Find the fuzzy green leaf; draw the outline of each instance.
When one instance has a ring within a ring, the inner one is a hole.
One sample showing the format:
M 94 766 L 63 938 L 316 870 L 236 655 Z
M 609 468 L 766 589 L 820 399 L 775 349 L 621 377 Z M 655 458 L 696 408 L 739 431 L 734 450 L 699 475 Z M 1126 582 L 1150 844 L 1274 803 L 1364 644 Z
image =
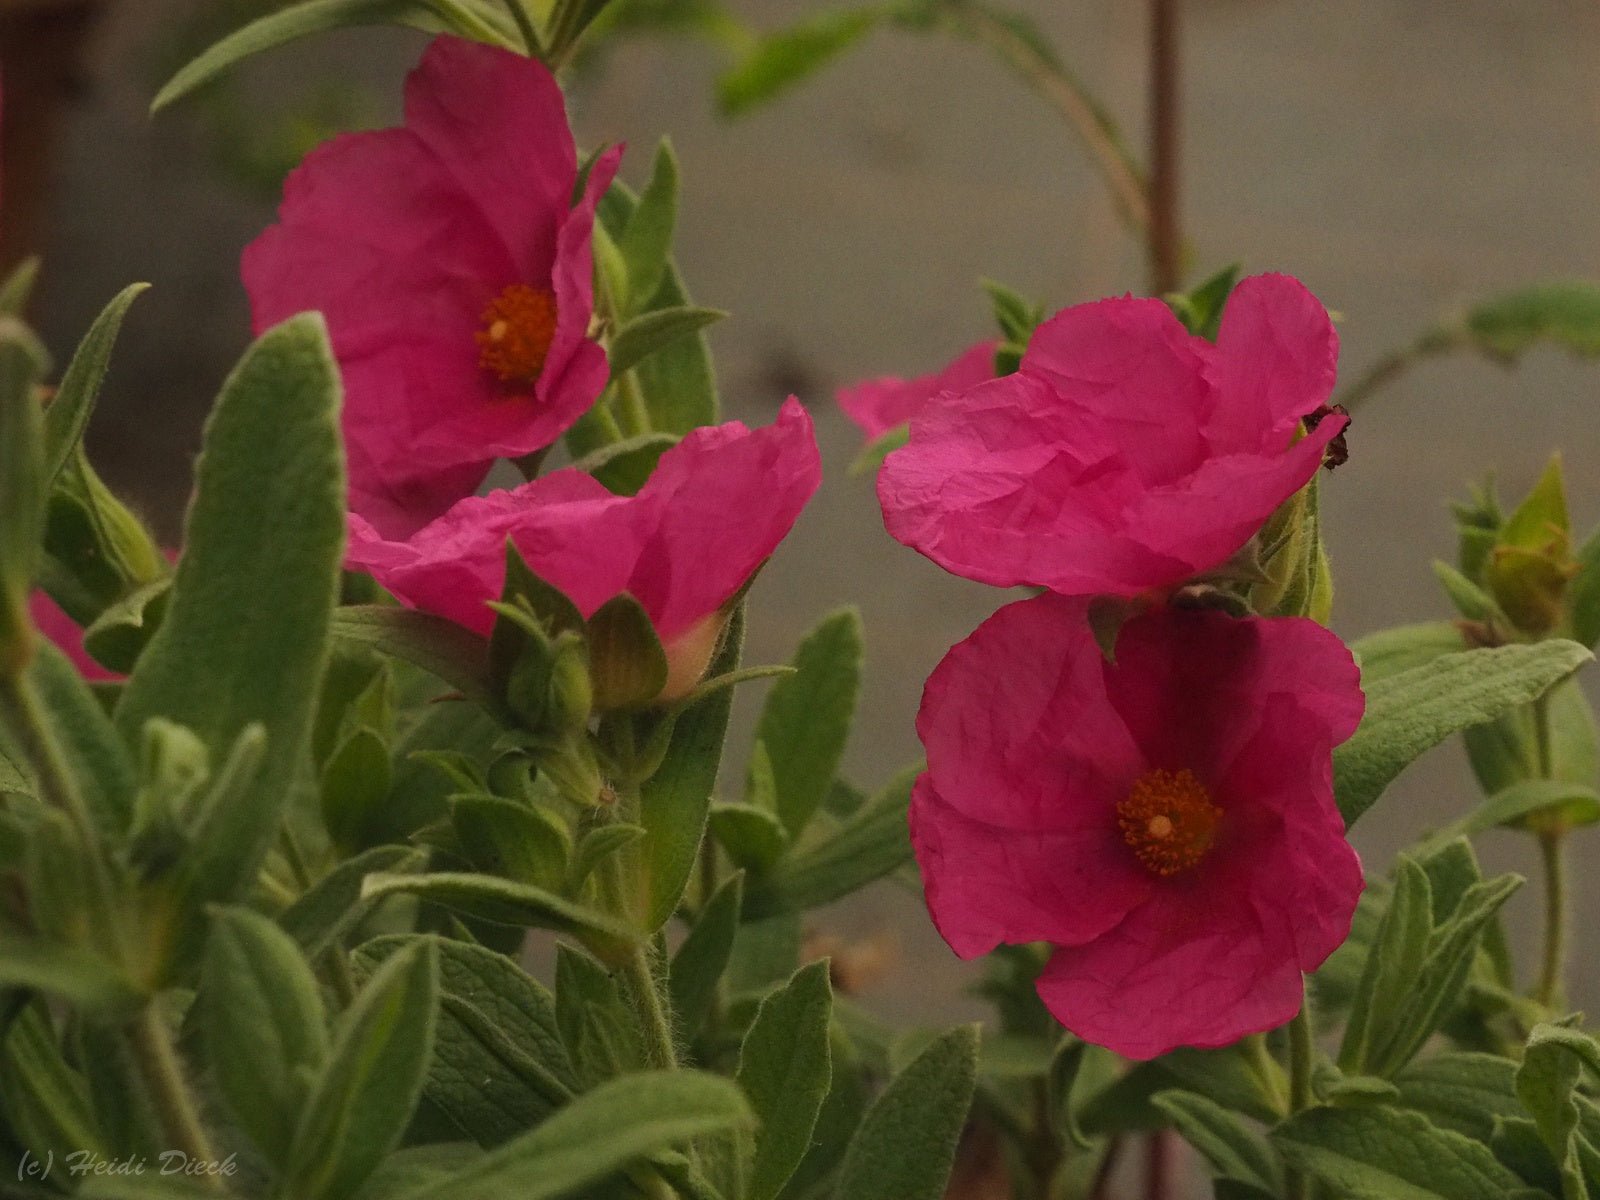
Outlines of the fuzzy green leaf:
M 109 367 L 110 357 L 124 318 L 133 301 L 150 286 L 139 282 L 126 288 L 113 299 L 96 319 L 78 347 L 44 416 L 45 478 L 54 479 L 84 434 Z
M 1272 1194 L 1279 1194 L 1283 1185 L 1283 1173 L 1279 1159 L 1265 1138 L 1235 1115 L 1209 1099 L 1193 1093 L 1174 1090 L 1159 1093 L 1152 1097 L 1151 1103 L 1170 1118 L 1178 1132 L 1201 1154 L 1219 1177 L 1255 1184 Z
M 1419 1114 L 1389 1107 L 1315 1108 L 1300 1113 L 1273 1131 L 1270 1138 L 1291 1166 L 1327 1184 L 1340 1196 L 1353 1200 L 1501 1200 L 1523 1186 L 1521 1180 L 1493 1157 L 1487 1147 L 1454 1132 L 1435 1127 Z
M 482 14 L 455 0 L 308 0 L 262 17 L 220 40 L 183 68 L 159 91 L 150 108 L 154 113 L 216 79 L 238 63 L 254 55 L 300 39 L 336 29 L 366 25 L 405 25 L 431 33 L 450 32 L 515 49 L 515 34 L 484 19 Z
M 1459 651 L 1368 684 L 1366 712 L 1357 734 L 1334 752 L 1335 795 L 1347 825 L 1352 825 L 1412 760 L 1459 729 L 1494 719 L 1502 713 L 1533 700 L 1593 658 L 1587 650 L 1573 642 L 1557 639 L 1534 644 Z
M 829 1031 L 832 1001 L 828 962 L 820 960 L 800 969 L 785 986 L 765 997 L 743 1041 L 736 1078 L 761 1122 L 746 1195 L 749 1200 L 774 1200 L 809 1148 L 815 1123 L 829 1089 L 830 1076 Z
M 494 701 L 489 676 L 487 640 L 446 619 L 415 610 L 373 605 L 340 608 L 332 617 L 332 638 L 345 645 L 369 648 L 412 663 L 460 691 L 465 697 L 492 707 Z
M 746 917 L 755 918 L 790 909 L 804 910 L 832 902 L 882 878 L 911 860 L 912 852 L 906 822 L 911 790 L 921 766 L 905 769 L 859 811 L 825 839 L 785 857 L 771 873 L 754 886 L 746 904 Z
M 681 340 L 696 334 L 728 315 L 725 311 L 686 305 L 652 309 L 629 321 L 615 332 L 607 349 L 612 379 L 616 379 L 629 370 Z
M 271 1159 L 280 1162 L 287 1153 L 306 1097 L 306 1082 L 321 1070 L 328 1048 L 325 1015 L 316 979 L 293 939 L 268 918 L 244 908 L 220 908 L 214 911 L 202 976 L 201 1023 L 207 1055 L 228 1108 L 254 1143 Z
M 589 935 L 630 946 L 638 937 L 629 927 L 603 913 L 534 886 L 471 873 L 430 873 L 419 875 L 372 874 L 367 877 L 362 886 L 361 897 L 368 900 L 395 894 L 414 895 L 477 918 L 502 924 L 545 928 L 576 935 Z
M 867 1112 L 848 1149 L 834 1191 L 835 1200 L 856 1200 L 868 1196 L 906 1200 L 938 1200 L 944 1193 L 960 1132 L 965 1122 L 976 1081 L 979 1041 L 976 1025 L 956 1028 L 934 1042 L 892 1081 Z
M 466 1169 L 403 1196 L 399 1200 L 432 1200 L 443 1195 L 455 1200 L 552 1200 L 570 1195 L 617 1173 L 639 1158 L 698 1137 L 750 1126 L 751 1112 L 736 1084 L 704 1073 L 681 1071 L 643 1072 L 600 1085 L 570 1103 L 532 1131 L 508 1143 Z
M 248 892 L 280 822 L 308 743 L 328 647 L 328 622 L 337 599 L 345 526 L 345 485 L 338 420 L 341 386 L 322 318 L 314 314 L 293 318 L 262 335 L 229 378 L 207 427 L 169 612 L 125 686 L 114 717 L 125 739 L 136 740 L 150 718 L 161 717 L 190 728 L 222 763 L 246 727 L 260 723 L 271 747 L 252 784 L 227 800 L 183 864 L 190 901 L 224 900 Z
M 438 954 L 432 943 L 421 942 L 394 955 L 369 979 L 339 1023 L 332 1049 L 313 1085 L 296 1130 L 285 1173 L 283 1193 L 308 1200 L 342 1200 L 358 1188 L 398 1142 L 418 1101 L 432 1049 L 438 996 Z
M 646 928 L 656 930 L 672 916 L 692 872 L 703 837 L 731 709 L 732 690 L 722 688 L 677 715 L 666 757 L 655 773 L 642 786 L 641 822 L 647 832 L 642 848 L 647 870 L 648 892 Z M 742 603 L 734 612 L 708 673 L 713 678 L 737 670 L 743 643 L 744 619 Z
M 848 738 L 859 692 L 862 651 L 861 615 L 853 609 L 842 609 L 826 617 L 802 642 L 793 659 L 796 672 L 779 680 L 771 689 L 756 732 L 770 759 L 777 794 L 777 814 L 793 838 L 798 838 L 832 786 Z

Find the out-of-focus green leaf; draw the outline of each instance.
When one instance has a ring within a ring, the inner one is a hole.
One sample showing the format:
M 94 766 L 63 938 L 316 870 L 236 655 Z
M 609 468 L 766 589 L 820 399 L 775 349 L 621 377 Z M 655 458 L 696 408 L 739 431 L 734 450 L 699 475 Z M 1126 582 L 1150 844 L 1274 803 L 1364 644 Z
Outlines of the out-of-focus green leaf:
M 728 116 L 740 115 L 772 99 L 816 71 L 864 38 L 885 16 L 883 8 L 831 9 L 812 14 L 793 26 L 761 38 L 734 67 L 723 74 L 716 85 L 721 110 Z

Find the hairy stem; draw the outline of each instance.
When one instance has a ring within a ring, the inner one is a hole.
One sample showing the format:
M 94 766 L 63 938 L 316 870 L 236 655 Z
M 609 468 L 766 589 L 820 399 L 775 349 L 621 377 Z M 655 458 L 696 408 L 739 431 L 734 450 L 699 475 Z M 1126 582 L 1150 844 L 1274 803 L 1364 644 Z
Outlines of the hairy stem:
M 1312 1105 L 1313 1040 L 1311 1027 L 1309 993 L 1303 1000 L 1300 1010 L 1289 1025 L 1289 1106 L 1291 1115 L 1304 1110 Z M 1287 1193 L 1289 1200 L 1308 1200 L 1311 1194 L 1310 1181 L 1298 1171 L 1290 1170 L 1288 1177 Z
M 169 1033 L 152 1003 L 126 1028 L 133 1059 L 150 1096 L 171 1149 L 179 1150 L 193 1163 L 215 1163 L 216 1155 L 202 1123 Z M 209 1190 L 222 1191 L 218 1178 L 202 1173 L 196 1176 Z
M 620 970 L 643 1037 L 647 1066 L 660 1069 L 672 1069 L 678 1065 L 676 1047 L 665 992 L 665 981 L 656 970 L 656 956 L 649 944 L 639 946 L 623 963 Z
M 1559 828 L 1539 833 L 1539 842 L 1543 862 L 1545 885 L 1545 922 L 1542 967 L 1534 998 L 1544 1006 L 1554 1008 L 1563 1003 L 1565 953 L 1567 917 L 1565 831 Z

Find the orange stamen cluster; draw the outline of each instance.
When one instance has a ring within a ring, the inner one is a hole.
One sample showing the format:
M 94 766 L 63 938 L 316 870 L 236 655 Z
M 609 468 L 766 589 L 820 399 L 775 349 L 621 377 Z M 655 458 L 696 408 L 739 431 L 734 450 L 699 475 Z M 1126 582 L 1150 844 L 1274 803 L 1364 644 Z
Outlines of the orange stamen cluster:
M 1197 864 L 1211 847 L 1222 810 L 1213 804 L 1208 791 L 1188 768 L 1173 772 L 1155 768 L 1136 779 L 1126 798 L 1117 805 L 1118 822 L 1125 840 L 1145 867 L 1159 876 L 1169 876 Z
M 504 382 L 527 385 L 536 381 L 542 370 L 556 327 L 557 313 L 555 297 L 551 292 L 521 284 L 514 284 L 505 288 L 485 309 L 482 318 L 483 328 L 474 335 L 479 351 L 479 364 Z

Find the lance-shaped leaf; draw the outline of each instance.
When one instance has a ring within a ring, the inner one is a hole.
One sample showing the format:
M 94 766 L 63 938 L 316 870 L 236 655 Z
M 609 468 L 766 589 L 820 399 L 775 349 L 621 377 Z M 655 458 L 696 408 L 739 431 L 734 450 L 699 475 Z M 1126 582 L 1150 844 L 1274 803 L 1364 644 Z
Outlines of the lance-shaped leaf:
M 749 1127 L 753 1120 L 748 1104 L 734 1083 L 698 1071 L 644 1072 L 603 1084 L 578 1098 L 529 1133 L 511 1141 L 468 1168 L 404 1195 L 399 1200 L 429 1200 L 446 1195 L 452 1200 L 557 1200 L 613 1175 L 651 1154 L 715 1132 Z
M 203 972 L 201 1022 L 208 1058 L 228 1108 L 254 1143 L 271 1159 L 279 1162 L 286 1155 L 305 1100 L 308 1080 L 316 1078 L 327 1053 L 326 1019 L 316 980 L 294 940 L 268 918 L 243 908 L 215 909 Z
M 943 1195 L 975 1085 L 978 1059 L 978 1027 L 963 1025 L 940 1037 L 894 1078 L 865 1115 L 845 1155 L 834 1192 L 835 1200 L 856 1200 L 861 1197 L 893 1197 L 897 1200 L 938 1200 Z
M 861 616 L 853 609 L 843 609 L 828 616 L 804 639 L 793 659 L 795 674 L 780 679 L 772 688 L 761 717 L 757 735 L 769 756 L 776 789 L 777 813 L 793 839 L 798 837 L 832 785 L 847 740 L 859 690 L 862 649 Z
M 38 570 L 47 489 L 42 443 L 42 420 L 35 389 L 45 369 L 46 352 L 28 328 L 15 318 L 0 317 L 0 675 L 8 675 L 26 666 L 32 639 L 28 601 Z
M 761 917 L 789 909 L 807 909 L 827 904 L 891 873 L 913 857 L 906 822 L 911 788 L 921 766 L 906 769 L 824 840 L 783 858 L 775 869 L 754 887 L 746 903 L 747 918 Z
M 630 309 L 635 310 L 655 295 L 669 266 L 672 237 L 678 209 L 678 163 L 670 141 L 663 138 L 657 149 L 650 180 L 643 191 L 617 244 L 627 268 Z
M 371 977 L 341 1019 L 334 1042 L 299 1119 L 284 1175 L 283 1193 L 311 1200 L 342 1200 L 358 1188 L 398 1142 L 415 1108 L 432 1050 L 438 995 L 437 950 L 431 942 L 420 942 L 395 954 Z
M 1280 1194 L 1284 1182 L 1281 1162 L 1266 1139 L 1237 1116 L 1207 1098 L 1190 1092 L 1174 1090 L 1159 1093 L 1152 1097 L 1152 1103 L 1171 1120 L 1178 1131 L 1205 1159 L 1217 1176 L 1256 1185 L 1271 1195 Z
M 110 357 L 124 318 L 133 301 L 150 285 L 137 283 L 126 288 L 113 299 L 96 319 L 77 349 L 62 378 L 44 419 L 44 439 L 46 479 L 54 479 L 84 434 L 109 367 Z
M 827 64 L 870 32 L 885 17 L 887 9 L 875 7 L 824 10 L 808 17 L 797 24 L 759 40 L 733 68 L 723 74 L 717 83 L 718 101 L 725 115 L 739 115 L 771 100 Z
M 746 1194 L 749 1200 L 775 1200 L 809 1148 L 816 1119 L 828 1092 L 831 1077 L 829 1035 L 832 997 L 827 960 L 820 960 L 800 969 L 786 985 L 765 997 L 743 1041 L 736 1078 L 761 1122 Z
M 666 755 L 657 771 L 641 786 L 641 823 L 647 832 L 642 845 L 648 892 L 646 928 L 654 931 L 666 922 L 675 910 L 695 864 L 704 832 L 731 709 L 732 689 L 721 689 L 702 699 L 677 716 Z M 708 671 L 712 678 L 738 669 L 744 634 L 744 615 L 742 602 L 731 616 L 720 647 Z
M 615 379 L 652 356 L 701 331 L 729 314 L 721 310 L 683 305 L 654 309 L 634 318 L 618 329 L 607 348 L 612 378 Z
M 362 882 L 368 875 L 405 873 L 422 868 L 427 858 L 426 851 L 410 847 L 379 846 L 346 860 L 316 883 L 279 916 L 279 922 L 312 960 L 356 925 L 376 901 L 362 897 Z
M 1408 1065 L 1394 1077 L 1404 1106 L 1424 1114 L 1434 1125 L 1458 1131 L 1478 1141 L 1487 1142 L 1498 1120 L 1522 1116 L 1514 1084 L 1517 1063 L 1498 1055 L 1478 1052 L 1448 1052 L 1424 1057 Z
M 526 1130 L 571 1098 L 578 1089 L 575 1073 L 561 1041 L 551 993 L 506 956 L 472 943 L 413 935 L 393 935 L 366 942 L 351 956 L 358 974 L 369 974 L 389 957 L 419 940 L 435 941 L 440 957 L 440 1008 L 433 1055 L 424 1085 L 424 1096 L 466 1135 L 485 1147 L 499 1145 Z
M 340 643 L 374 649 L 418 666 L 460 691 L 466 697 L 485 705 L 494 704 L 490 678 L 487 640 L 446 619 L 410 609 L 366 605 L 341 608 L 333 616 L 331 635 Z
M 1368 684 L 1366 713 L 1356 735 L 1334 751 L 1335 795 L 1347 825 L 1352 825 L 1406 766 L 1455 731 L 1488 721 L 1539 696 L 1593 658 L 1587 650 L 1573 642 L 1555 639 L 1535 644 L 1460 651 Z
M 222 763 L 248 725 L 261 724 L 270 750 L 251 784 L 226 801 L 182 865 L 191 902 L 227 899 L 250 891 L 263 856 L 277 831 L 308 741 L 328 648 L 328 623 L 337 599 L 345 522 L 345 486 L 338 422 L 341 388 L 323 320 L 315 314 L 293 318 L 263 335 L 230 376 L 207 427 L 169 612 L 124 689 L 114 717 L 125 740 L 134 741 L 151 718 L 161 717 L 190 728 Z
M 1578 1101 L 1574 1093 L 1585 1065 L 1600 1072 L 1600 1048 L 1593 1039 L 1574 1029 L 1544 1023 L 1533 1030 L 1515 1077 L 1515 1091 L 1537 1126 L 1539 1135 L 1558 1165 L 1565 1200 L 1587 1200 L 1589 1193 L 1581 1160 Z
M 431 873 L 419 875 L 377 874 L 366 877 L 361 894 L 367 901 L 392 894 L 412 894 L 477 918 L 504 924 L 545 928 L 570 934 L 611 947 L 631 947 L 639 936 L 626 925 L 606 914 L 532 885 L 470 873 Z
M 1327 1184 L 1338 1196 L 1356 1200 L 1500 1200 L 1526 1186 L 1482 1144 L 1452 1131 L 1437 1128 L 1417 1113 L 1391 1107 L 1315 1108 L 1300 1113 L 1274 1130 L 1270 1138 L 1291 1166 Z
M 449 32 L 508 47 L 517 46 L 515 31 L 499 20 L 486 19 L 484 11 L 457 0 L 308 0 L 262 17 L 222 39 L 184 67 L 161 90 L 152 102 L 151 111 L 157 111 L 212 81 L 238 63 L 254 55 L 315 34 L 354 26 L 391 24 L 407 26 L 431 33 Z

